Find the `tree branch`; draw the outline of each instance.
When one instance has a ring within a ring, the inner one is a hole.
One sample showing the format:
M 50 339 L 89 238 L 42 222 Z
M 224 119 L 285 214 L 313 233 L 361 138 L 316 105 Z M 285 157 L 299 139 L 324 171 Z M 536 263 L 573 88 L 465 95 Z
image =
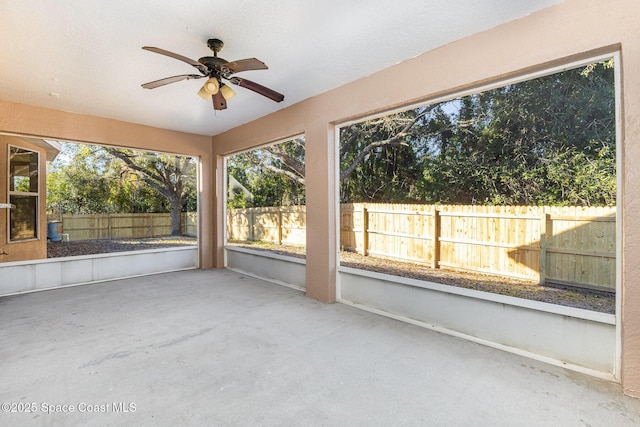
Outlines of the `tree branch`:
M 294 171 L 298 176 L 304 179 L 305 175 L 305 164 L 297 159 L 292 157 L 282 149 L 280 145 L 275 145 L 267 147 L 263 149 L 268 152 L 278 159 L 288 167 Z
M 408 144 L 401 139 L 408 135 L 406 134 L 399 134 L 391 138 L 380 141 L 373 142 L 363 149 L 349 166 L 345 170 L 340 173 L 340 180 L 342 180 L 349 176 L 355 169 L 362 160 L 371 152 L 375 149 L 380 147 L 389 146 L 398 146 L 402 145 L 406 146 L 410 145 Z
M 305 179 L 290 171 L 274 166 L 271 164 L 266 163 L 261 165 L 263 167 L 277 173 L 282 174 L 286 176 L 294 181 L 298 183 L 303 184 L 305 183 Z
M 344 179 L 350 175 L 364 158 L 376 148 L 387 146 L 398 146 L 402 145 L 406 146 L 410 145 L 403 141 L 405 137 L 413 135 L 410 131 L 421 119 L 434 110 L 437 106 L 437 104 L 426 107 L 418 114 L 404 125 L 399 132 L 390 138 L 383 140 L 373 142 L 364 148 L 347 168 L 340 173 L 340 180 Z M 347 142 L 348 146 L 352 146 L 359 135 L 357 132 L 352 135 Z M 341 149 L 341 156 L 347 151 L 342 149 Z

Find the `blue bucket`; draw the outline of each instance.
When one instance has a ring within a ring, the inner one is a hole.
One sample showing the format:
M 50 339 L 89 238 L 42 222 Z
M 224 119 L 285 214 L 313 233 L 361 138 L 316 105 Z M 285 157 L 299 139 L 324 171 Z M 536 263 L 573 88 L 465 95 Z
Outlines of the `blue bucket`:
M 62 237 L 58 232 L 58 228 L 61 223 L 60 221 L 56 221 L 54 222 L 49 222 L 47 225 L 47 237 L 50 241 L 54 242 L 58 242 L 62 241 Z

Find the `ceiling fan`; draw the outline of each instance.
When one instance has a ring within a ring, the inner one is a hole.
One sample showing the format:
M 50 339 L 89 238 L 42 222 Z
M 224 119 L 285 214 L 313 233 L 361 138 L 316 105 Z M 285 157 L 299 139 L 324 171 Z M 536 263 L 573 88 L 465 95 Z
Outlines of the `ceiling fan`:
M 223 79 L 233 84 L 246 88 L 277 102 L 283 101 L 284 95 L 262 85 L 234 75 L 243 71 L 268 69 L 265 63 L 255 58 L 251 58 L 234 61 L 228 61 L 217 56 L 224 45 L 222 41 L 216 38 L 207 40 L 207 45 L 213 52 L 214 56 L 205 56 L 196 61 L 176 53 L 155 47 L 144 46 L 142 49 L 171 57 L 192 65 L 202 74 L 186 74 L 169 77 L 143 84 L 142 88 L 151 89 L 184 80 L 208 78 L 197 94 L 206 100 L 212 100 L 214 110 L 223 110 L 227 108 L 227 102 L 236 94 L 229 86 L 223 83 Z

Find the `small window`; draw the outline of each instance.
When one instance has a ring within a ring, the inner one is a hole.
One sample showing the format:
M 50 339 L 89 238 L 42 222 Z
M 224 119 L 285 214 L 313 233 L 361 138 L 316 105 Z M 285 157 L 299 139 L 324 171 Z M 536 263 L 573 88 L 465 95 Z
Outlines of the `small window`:
M 9 211 L 9 232 L 10 241 L 16 241 L 34 239 L 38 239 L 38 187 L 39 153 L 16 147 L 9 147 L 9 200 L 15 207 Z

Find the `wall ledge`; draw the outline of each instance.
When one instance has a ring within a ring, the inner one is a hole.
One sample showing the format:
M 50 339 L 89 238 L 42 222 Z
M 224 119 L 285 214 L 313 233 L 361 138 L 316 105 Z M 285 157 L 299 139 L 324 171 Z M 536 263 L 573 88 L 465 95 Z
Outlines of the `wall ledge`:
M 274 253 L 266 250 L 256 250 L 239 247 L 231 246 L 225 246 L 225 250 L 230 251 L 243 253 L 268 258 L 300 264 L 302 265 L 306 265 L 306 260 L 303 258 L 301 258 Z
M 24 261 L 0 264 L 0 296 L 11 295 L 42 290 L 46 290 L 83 284 L 95 283 L 167 272 L 198 268 L 198 246 L 193 246 L 174 248 L 163 248 L 137 251 L 117 252 L 76 257 L 65 257 L 45 259 L 34 262 Z
M 118 257 L 124 255 L 130 255 L 156 253 L 171 252 L 189 250 L 199 247 L 196 245 L 192 245 L 188 246 L 140 250 L 115 252 L 96 254 L 84 255 L 63 257 L 49 258 L 35 260 L 17 261 L 2 263 L 0 263 L 0 270 L 5 267 L 21 266 L 30 265 L 51 263 L 64 262 L 79 260 L 84 260 L 105 258 Z
M 366 277 L 403 285 L 442 292 L 460 296 L 503 304 L 580 319 L 611 325 L 616 325 L 616 316 L 611 314 L 603 313 L 582 309 L 508 296 L 436 283 L 380 273 L 340 266 L 338 271 L 354 275 Z

